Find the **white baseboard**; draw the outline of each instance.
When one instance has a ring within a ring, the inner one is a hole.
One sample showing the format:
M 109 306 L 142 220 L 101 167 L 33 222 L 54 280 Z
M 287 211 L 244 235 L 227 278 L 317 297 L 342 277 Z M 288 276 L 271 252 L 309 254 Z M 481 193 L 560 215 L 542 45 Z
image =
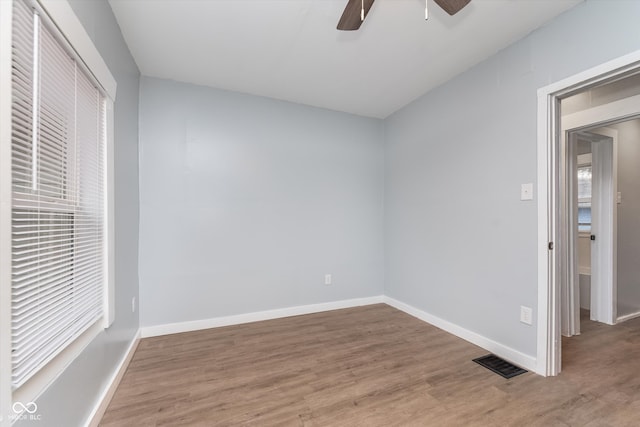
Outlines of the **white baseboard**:
M 118 366 L 111 377 L 107 387 L 104 390 L 101 396 L 89 417 L 86 424 L 87 427 L 97 427 L 101 420 L 131 360 L 139 343 L 141 336 L 140 330 L 138 330 Z
M 637 313 L 633 313 L 618 317 L 616 321 L 616 323 L 619 323 L 627 321 L 635 318 L 640 317 L 640 312 L 635 312 Z
M 228 316 L 191 321 L 142 327 L 140 335 L 144 338 L 186 332 L 225 326 L 241 324 L 287 317 L 321 312 L 333 310 L 368 305 L 382 303 L 384 298 L 381 294 L 380 296 L 368 297 L 292 307 Z
M 478 346 L 507 360 L 514 364 L 531 371 L 536 372 L 536 358 L 525 354 L 457 325 L 387 296 L 382 295 L 371 297 L 354 299 L 285 308 L 244 314 L 168 324 L 141 327 L 141 337 L 144 338 L 199 330 L 241 324 L 286 317 L 315 313 L 333 310 L 374 304 L 385 303 L 432 325 Z
M 384 296 L 383 302 L 414 317 L 465 340 L 482 348 L 516 365 L 533 372 L 537 372 L 536 358 L 525 354 L 457 325 L 387 296 Z

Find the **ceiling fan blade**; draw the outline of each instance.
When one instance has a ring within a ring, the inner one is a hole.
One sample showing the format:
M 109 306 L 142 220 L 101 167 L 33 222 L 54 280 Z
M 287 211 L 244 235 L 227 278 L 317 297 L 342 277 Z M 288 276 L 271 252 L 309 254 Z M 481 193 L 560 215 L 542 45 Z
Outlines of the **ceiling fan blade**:
M 434 0 L 438 5 L 450 15 L 454 15 L 466 6 L 471 0 Z
M 338 30 L 350 31 L 359 29 L 363 21 L 361 18 L 361 12 L 364 1 L 364 16 L 366 17 L 373 4 L 374 0 L 349 0 L 341 17 L 337 26 Z

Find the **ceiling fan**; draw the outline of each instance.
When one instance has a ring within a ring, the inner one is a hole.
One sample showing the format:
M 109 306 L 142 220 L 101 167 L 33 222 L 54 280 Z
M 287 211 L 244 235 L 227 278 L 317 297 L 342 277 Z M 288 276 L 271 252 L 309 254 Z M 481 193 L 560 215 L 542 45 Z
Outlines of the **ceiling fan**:
M 359 29 L 362 23 L 367 15 L 375 0 L 348 0 L 347 4 L 337 26 L 338 30 L 350 31 Z M 434 0 L 438 5 L 450 15 L 454 15 L 467 5 L 472 0 Z

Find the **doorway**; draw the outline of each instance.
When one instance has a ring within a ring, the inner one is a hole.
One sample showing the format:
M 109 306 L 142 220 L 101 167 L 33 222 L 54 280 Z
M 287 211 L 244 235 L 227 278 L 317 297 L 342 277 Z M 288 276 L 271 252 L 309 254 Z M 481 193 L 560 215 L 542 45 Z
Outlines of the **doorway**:
M 567 133 L 567 170 L 570 192 L 569 229 L 575 232 L 577 243 L 569 238 L 569 248 L 573 243 L 577 257 L 575 265 L 576 279 L 564 281 L 560 285 L 570 284 L 567 290 L 564 286 L 561 301 L 563 346 L 567 346 L 572 355 L 586 341 L 579 339 L 574 342 L 570 337 L 583 333 L 587 334 L 587 340 L 594 336 L 615 336 L 618 326 L 610 330 L 604 324 L 615 325 L 640 316 L 640 268 L 637 261 L 640 257 L 640 189 L 637 184 L 640 180 L 640 117 L 632 117 Z M 566 359 L 567 366 L 579 366 L 580 361 L 573 358 Z M 603 162 L 610 165 L 611 174 L 603 167 Z M 611 261 L 611 271 L 607 271 L 607 261 Z M 613 238 L 606 238 L 610 230 Z M 568 298 L 575 298 L 570 305 Z
M 562 336 L 569 337 L 581 334 L 581 312 L 587 312 L 589 320 L 613 325 L 617 321 L 617 207 L 616 200 L 617 188 L 618 130 L 600 125 L 578 130 L 565 130 L 566 162 L 562 169 L 566 175 L 566 192 L 563 201 L 567 217 L 563 219 L 567 232 L 567 263 L 561 282 L 561 292 Z
M 563 168 L 566 163 L 566 150 L 561 149 L 562 126 L 571 129 L 577 129 L 581 126 L 567 126 L 566 120 L 561 119 L 561 100 L 610 83 L 614 84 L 627 78 L 637 78 L 640 71 L 640 51 L 604 64 L 538 90 L 538 195 L 539 240 L 538 275 L 539 280 L 537 373 L 547 376 L 559 374 L 561 367 L 561 281 L 566 278 L 572 265 L 570 254 L 569 236 L 570 232 L 566 221 L 568 205 L 563 200 L 568 188 Z M 586 127 L 593 127 L 614 121 L 620 121 L 640 115 L 640 95 L 635 95 L 607 104 L 609 117 L 602 118 L 603 105 L 594 106 L 589 112 L 593 118 Z

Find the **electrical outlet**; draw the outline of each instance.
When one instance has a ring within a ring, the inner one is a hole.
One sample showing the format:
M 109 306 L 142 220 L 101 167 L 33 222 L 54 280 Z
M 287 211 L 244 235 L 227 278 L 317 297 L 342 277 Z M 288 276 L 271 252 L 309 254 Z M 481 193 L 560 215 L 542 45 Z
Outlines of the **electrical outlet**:
M 533 200 L 533 185 L 532 183 L 529 183 L 525 184 L 521 184 L 521 200 Z
M 324 284 L 327 285 L 331 285 L 332 283 L 332 275 L 330 274 L 325 274 L 325 279 Z
M 136 296 L 132 297 L 131 305 L 132 313 L 135 313 L 136 309 L 136 297 L 134 297 Z
M 530 325 L 532 324 L 532 311 L 531 307 L 521 306 L 520 313 L 520 321 L 525 324 Z

